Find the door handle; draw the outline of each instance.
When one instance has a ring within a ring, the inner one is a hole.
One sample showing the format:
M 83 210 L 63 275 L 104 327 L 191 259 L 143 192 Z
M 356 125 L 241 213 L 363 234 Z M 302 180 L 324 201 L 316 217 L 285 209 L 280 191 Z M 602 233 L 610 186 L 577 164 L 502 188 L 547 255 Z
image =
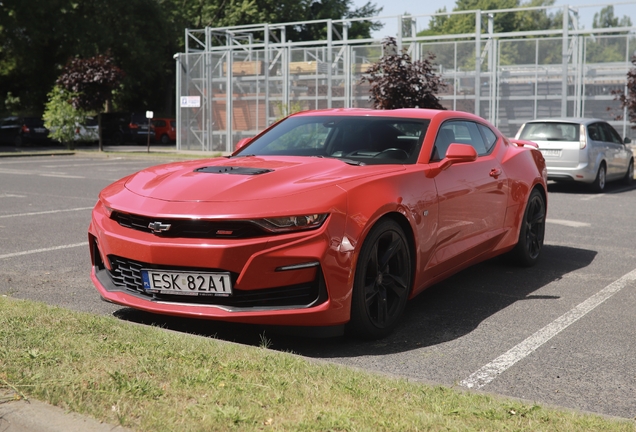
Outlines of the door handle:
M 489 174 L 490 176 L 495 178 L 495 179 L 502 174 L 502 170 L 498 168 L 493 168 L 490 172 Z

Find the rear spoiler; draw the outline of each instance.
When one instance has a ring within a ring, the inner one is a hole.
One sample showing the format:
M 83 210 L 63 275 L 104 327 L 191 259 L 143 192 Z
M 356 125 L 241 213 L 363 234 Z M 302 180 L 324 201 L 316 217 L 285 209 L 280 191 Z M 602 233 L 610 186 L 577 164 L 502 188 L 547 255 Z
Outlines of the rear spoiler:
M 525 140 L 513 139 L 509 139 L 509 142 L 516 145 L 520 147 L 530 146 L 538 149 L 539 147 L 537 143 L 531 141 Z

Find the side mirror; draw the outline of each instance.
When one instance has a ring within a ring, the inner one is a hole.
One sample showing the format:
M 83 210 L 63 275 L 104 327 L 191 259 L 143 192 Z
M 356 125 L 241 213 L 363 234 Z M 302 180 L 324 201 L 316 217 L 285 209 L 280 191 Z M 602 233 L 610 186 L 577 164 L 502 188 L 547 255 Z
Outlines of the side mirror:
M 451 163 L 451 164 L 464 162 L 468 162 L 476 160 L 478 156 L 475 148 L 469 145 L 465 144 L 459 144 L 455 143 L 450 145 L 447 150 L 446 155 L 444 159 L 448 159 Z
M 238 141 L 235 147 L 235 152 L 239 151 L 241 149 L 251 142 L 252 138 L 253 137 L 248 137 L 250 138 L 244 138 Z
M 625 137 L 623 143 L 625 144 L 629 144 L 631 143 L 631 139 L 629 137 Z
M 426 171 L 426 177 L 432 178 L 438 175 L 442 171 L 446 170 L 452 165 L 458 163 L 475 161 L 477 159 L 478 155 L 474 147 L 466 144 L 461 144 L 455 143 L 449 145 L 445 157 L 440 162 L 432 163 Z

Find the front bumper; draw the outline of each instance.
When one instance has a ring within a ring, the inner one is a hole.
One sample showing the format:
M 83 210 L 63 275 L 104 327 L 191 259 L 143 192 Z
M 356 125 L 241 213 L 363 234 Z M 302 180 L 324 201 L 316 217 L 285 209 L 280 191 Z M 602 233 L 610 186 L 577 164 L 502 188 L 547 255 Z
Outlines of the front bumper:
M 116 304 L 150 312 L 178 316 L 267 325 L 302 326 L 331 326 L 346 323 L 349 319 L 352 280 L 351 263 L 351 251 L 341 252 L 339 246 L 344 227 L 344 215 L 332 214 L 319 230 L 245 239 L 198 239 L 166 238 L 122 226 L 107 216 L 98 203 L 95 209 L 89 231 L 92 265 L 92 281 L 103 299 Z M 141 279 L 141 269 L 156 269 L 168 271 L 229 271 L 233 287 L 233 295 L 229 297 L 201 296 L 181 296 L 154 294 L 145 291 Z

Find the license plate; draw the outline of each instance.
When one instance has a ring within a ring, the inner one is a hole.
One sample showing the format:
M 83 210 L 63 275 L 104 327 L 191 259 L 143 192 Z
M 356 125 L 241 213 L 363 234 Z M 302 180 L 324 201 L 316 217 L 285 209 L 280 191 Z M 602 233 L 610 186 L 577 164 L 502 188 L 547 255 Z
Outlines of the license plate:
M 545 156 L 556 157 L 560 157 L 561 155 L 561 150 L 547 149 L 540 149 L 541 153 Z
M 142 269 L 141 273 L 144 289 L 148 292 L 153 293 L 192 296 L 228 296 L 232 294 L 232 287 L 229 273 L 207 273 L 159 271 L 147 269 Z

